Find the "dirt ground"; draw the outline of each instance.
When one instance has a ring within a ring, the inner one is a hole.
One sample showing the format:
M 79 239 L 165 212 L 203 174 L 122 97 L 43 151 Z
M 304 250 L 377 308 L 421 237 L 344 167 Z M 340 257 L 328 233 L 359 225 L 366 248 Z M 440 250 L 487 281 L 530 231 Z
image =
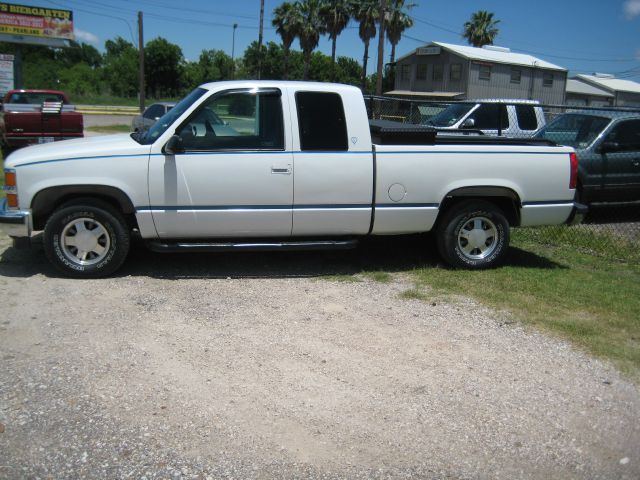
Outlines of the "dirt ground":
M 0 240 L 0 356 L 0 478 L 52 478 L 242 478 L 611 479 L 640 479 L 640 392 L 613 369 L 558 340 L 516 325 L 506 314 L 491 311 L 467 299 L 418 301 L 401 298 L 402 292 L 412 287 L 404 271 L 432 261 L 416 243 L 389 242 L 342 253 L 302 253 L 169 255 L 153 254 L 137 244 L 116 278 L 84 281 L 59 278 L 47 263 L 40 245 L 30 250 L 14 250 L 4 236 Z M 392 282 L 346 281 L 337 275 L 360 271 L 364 266 L 396 270 Z M 402 248 L 404 261 L 390 266 L 379 259 Z

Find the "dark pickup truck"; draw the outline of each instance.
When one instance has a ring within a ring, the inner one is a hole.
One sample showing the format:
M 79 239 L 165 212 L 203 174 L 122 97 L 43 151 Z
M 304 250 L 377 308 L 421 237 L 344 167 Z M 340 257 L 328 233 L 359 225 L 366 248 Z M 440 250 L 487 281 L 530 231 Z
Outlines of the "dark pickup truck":
M 599 110 L 580 110 L 558 116 L 535 136 L 539 138 L 550 140 L 560 144 L 575 147 L 578 159 L 578 174 L 577 195 L 581 203 L 636 201 L 640 200 L 640 112 Z
M 50 90 L 11 90 L 4 97 L 2 106 L 0 123 L 1 143 L 2 150 L 4 155 L 14 149 L 33 144 L 44 143 L 73 138 L 83 137 L 83 118 L 81 113 L 77 112 L 64 93 L 60 91 Z

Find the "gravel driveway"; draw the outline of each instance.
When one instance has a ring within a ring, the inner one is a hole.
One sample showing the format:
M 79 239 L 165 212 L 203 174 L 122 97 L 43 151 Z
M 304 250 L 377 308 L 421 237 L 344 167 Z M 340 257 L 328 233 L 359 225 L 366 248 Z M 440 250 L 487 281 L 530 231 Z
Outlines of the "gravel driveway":
M 638 388 L 624 380 L 610 367 L 583 354 L 564 343 L 511 323 L 508 317 L 465 299 L 450 302 L 408 300 L 399 297 L 411 285 L 402 271 L 389 283 L 339 281 L 327 275 L 360 270 L 362 259 L 377 252 L 273 254 L 155 255 L 136 245 L 119 278 L 83 281 L 57 278 L 38 247 L 30 251 L 13 250 L 4 237 L 0 241 L 0 300 L 3 312 L 0 328 L 0 478 L 362 478 L 495 479 L 533 478 L 636 479 L 640 477 L 640 399 Z M 407 270 L 421 258 L 410 247 L 406 248 Z

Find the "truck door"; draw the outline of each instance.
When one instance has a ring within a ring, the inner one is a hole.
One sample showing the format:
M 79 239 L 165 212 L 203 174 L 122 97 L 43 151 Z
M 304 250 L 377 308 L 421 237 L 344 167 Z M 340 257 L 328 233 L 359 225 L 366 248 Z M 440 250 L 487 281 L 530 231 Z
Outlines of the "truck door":
M 631 200 L 640 199 L 640 120 L 621 120 L 606 136 L 603 142 L 616 146 L 612 149 L 602 153 L 604 168 L 604 187 L 607 197 L 619 200 Z
M 313 91 L 296 91 L 292 100 L 296 105 L 297 117 L 293 123 L 297 124 L 298 136 L 294 151 L 295 174 L 293 224 L 293 235 L 344 235 L 368 233 L 371 224 L 373 179 L 373 162 L 366 113 L 363 105 L 343 104 L 343 97 L 336 92 Z M 361 101 L 361 97 L 344 96 L 344 102 Z M 345 112 L 353 114 L 352 125 L 348 125 L 349 116 Z M 366 134 L 361 130 L 366 128 Z
M 149 177 L 150 206 L 157 232 L 161 238 L 200 238 L 225 237 L 290 236 L 292 227 L 293 169 L 290 135 L 285 134 L 283 112 L 288 115 L 287 99 L 276 89 L 243 89 L 221 92 L 208 99 L 175 130 L 181 139 L 185 152 L 172 155 L 151 155 Z

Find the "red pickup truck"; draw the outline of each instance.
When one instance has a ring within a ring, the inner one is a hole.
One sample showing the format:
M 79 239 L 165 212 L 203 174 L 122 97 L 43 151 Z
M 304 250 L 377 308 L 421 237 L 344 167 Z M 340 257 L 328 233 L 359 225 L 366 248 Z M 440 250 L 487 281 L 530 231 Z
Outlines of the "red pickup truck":
M 1 111 L 0 126 L 1 137 L 0 142 L 4 156 L 13 149 L 33 144 L 44 143 L 73 138 L 83 137 L 83 118 L 81 113 L 75 111 L 75 106 L 71 105 L 65 94 L 61 91 L 49 90 L 11 90 L 4 97 Z

